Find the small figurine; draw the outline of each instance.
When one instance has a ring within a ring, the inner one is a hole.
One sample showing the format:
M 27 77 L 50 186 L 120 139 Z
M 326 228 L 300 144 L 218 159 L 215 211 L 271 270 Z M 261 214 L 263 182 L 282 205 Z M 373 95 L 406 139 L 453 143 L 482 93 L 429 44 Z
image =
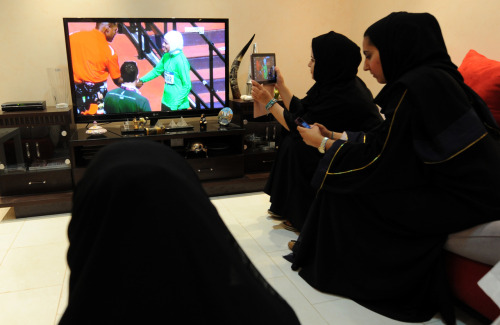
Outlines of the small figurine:
M 134 130 L 138 130 L 139 128 L 139 124 L 138 120 L 134 117 L 133 122 Z
M 145 118 L 144 117 L 140 117 L 138 121 L 139 127 L 141 129 L 145 127 L 147 122 Z
M 177 126 L 182 127 L 188 126 L 188 125 L 182 116 L 181 115 L 179 122 L 178 121 Z
M 207 127 L 207 121 L 204 114 L 202 114 L 200 120 L 200 131 L 206 131 Z

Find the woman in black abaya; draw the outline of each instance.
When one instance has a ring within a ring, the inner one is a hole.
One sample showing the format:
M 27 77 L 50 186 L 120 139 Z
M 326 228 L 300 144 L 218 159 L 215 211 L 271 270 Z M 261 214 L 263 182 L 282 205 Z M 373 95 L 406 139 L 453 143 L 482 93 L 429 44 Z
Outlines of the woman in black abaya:
M 67 256 L 68 264 L 71 271 L 69 287 L 69 303 L 59 324 L 299 324 L 294 312 L 282 298 L 274 291 L 253 266 L 226 227 L 201 186 L 196 174 L 183 158 L 168 147 L 148 140 L 125 140 L 102 149 L 92 162 L 74 193 L 72 218 L 67 232 L 70 244 Z
M 361 59 L 359 47 L 345 36 L 332 31 L 312 39 L 312 54 L 309 66 L 315 83 L 302 100 L 294 96 L 286 86 L 282 75 L 278 69 L 277 82 L 276 87 L 282 96 L 286 109 L 277 104 L 272 105 L 269 110 L 288 132 L 283 138 L 274 164 L 264 191 L 270 196 L 271 205 L 270 210 L 271 215 L 278 215 L 298 230 L 302 228 L 308 209 L 316 193 L 309 183 L 322 155 L 317 150 L 304 144 L 296 129 L 295 119 L 300 116 L 308 123 L 318 122 L 323 124 L 332 130 L 366 131 L 378 125 L 382 120 L 371 94 L 363 82 L 356 75 Z M 252 95 L 255 100 L 265 105 L 273 98 L 262 86 L 253 82 Z
M 376 312 L 399 321 L 412 322 L 427 321 L 439 312 L 447 324 L 455 324 L 452 299 L 448 291 L 443 264 L 443 246 L 449 234 L 480 224 L 500 219 L 500 149 L 498 142 L 499 131 L 485 103 L 466 85 L 448 55 L 438 22 L 431 14 L 391 13 L 367 29 L 363 44 L 363 51 L 366 57 L 365 66 L 380 83 L 387 83 L 375 100 L 387 119 L 378 127 L 367 134 L 348 132 L 348 140 L 327 140 L 327 151 L 313 180 L 320 189 L 293 251 L 293 267 L 311 285 L 319 290 L 348 297 Z M 330 132 L 320 124 L 310 129 L 298 128 L 304 141 L 313 147 Z

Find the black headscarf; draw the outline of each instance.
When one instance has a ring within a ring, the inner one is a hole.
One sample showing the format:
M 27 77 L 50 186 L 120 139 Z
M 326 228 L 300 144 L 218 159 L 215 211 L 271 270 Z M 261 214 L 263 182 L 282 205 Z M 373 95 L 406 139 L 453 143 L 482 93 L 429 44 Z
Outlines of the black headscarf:
M 427 13 L 417 13 L 395 12 L 378 21 L 372 25 L 366 30 L 365 35 L 369 37 L 372 43 L 379 51 L 384 74 L 386 80 L 388 84 L 398 79 L 407 72 L 415 68 L 422 66 L 430 66 L 442 69 L 446 71 L 458 80 L 464 81 L 457 69 L 456 65 L 451 62 L 441 31 L 439 24 L 435 17 Z
M 330 31 L 331 32 L 315 37 L 312 41 L 312 51 L 315 61 L 313 76 L 315 83 L 307 93 L 306 97 L 302 99 L 302 103 L 312 111 L 320 111 L 326 109 L 330 109 L 337 103 L 347 109 L 364 104 L 362 101 L 370 102 L 364 98 L 362 99 L 352 98 L 352 91 L 356 86 L 357 70 L 361 60 L 360 48 L 348 38 L 341 34 Z
M 74 192 L 72 217 L 68 230 L 70 244 L 67 256 L 70 271 L 69 302 L 60 324 L 145 324 L 162 323 L 185 324 L 299 324 L 294 312 L 260 275 L 235 241 L 207 196 L 193 170 L 183 158 L 167 146 L 148 140 L 126 140 L 104 147 L 93 160 Z
M 341 34 L 330 31 L 331 32 L 313 38 L 312 43 L 312 51 L 315 61 L 315 66 L 313 75 L 314 79 L 320 86 L 325 85 L 342 85 L 354 79 L 357 74 L 358 67 L 361 61 L 360 48 L 348 38 Z
M 373 24 L 366 30 L 365 34 L 379 51 L 382 67 L 387 84 L 374 101 L 381 106 L 386 117 L 391 116 L 392 111 L 387 111 L 386 105 L 395 109 L 396 105 L 387 105 L 387 101 L 394 97 L 394 93 L 404 89 L 408 90 L 408 95 L 417 105 L 418 109 L 412 114 L 412 126 L 415 147 L 424 161 L 433 163 L 446 160 L 459 152 L 485 134 L 485 128 L 496 136 L 498 129 L 490 111 L 479 96 L 463 82 L 463 78 L 449 57 L 439 24 L 435 17 L 428 13 L 418 13 L 396 12 L 389 15 Z M 453 107 L 453 109 L 443 109 L 446 107 Z
M 357 77 L 358 67 L 361 62 L 360 48 L 348 38 L 341 34 L 332 31 L 312 39 L 312 50 L 315 61 L 313 76 L 315 83 L 301 101 L 307 111 L 315 114 L 328 111 L 328 115 L 335 114 L 335 120 L 333 124 L 323 120 L 314 119 L 319 116 L 315 116 L 308 120 L 308 115 L 302 116 L 310 123 L 319 122 L 333 130 L 343 130 L 350 129 L 357 130 L 368 129 L 365 124 L 376 125 L 381 119 L 370 92 L 362 81 Z M 293 127 L 295 115 L 288 124 Z M 300 112 L 301 117 L 305 112 Z M 351 122 L 345 121 L 354 120 Z

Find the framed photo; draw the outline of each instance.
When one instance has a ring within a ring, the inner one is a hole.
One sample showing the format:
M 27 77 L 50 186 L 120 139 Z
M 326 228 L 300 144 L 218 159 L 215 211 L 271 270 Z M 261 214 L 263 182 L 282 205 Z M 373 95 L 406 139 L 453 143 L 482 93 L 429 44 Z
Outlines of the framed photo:
M 252 79 L 262 84 L 267 84 L 276 83 L 276 73 L 275 69 L 276 63 L 276 58 L 274 53 L 255 53 L 251 55 L 251 71 Z

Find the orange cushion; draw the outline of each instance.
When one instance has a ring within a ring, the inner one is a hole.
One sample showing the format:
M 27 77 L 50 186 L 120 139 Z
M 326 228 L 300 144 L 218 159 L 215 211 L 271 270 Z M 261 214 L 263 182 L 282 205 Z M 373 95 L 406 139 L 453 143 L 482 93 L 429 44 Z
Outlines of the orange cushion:
M 470 87 L 485 101 L 498 125 L 500 125 L 500 62 L 488 58 L 471 49 L 466 55 L 462 63 L 458 69 L 464 78 L 465 83 Z

